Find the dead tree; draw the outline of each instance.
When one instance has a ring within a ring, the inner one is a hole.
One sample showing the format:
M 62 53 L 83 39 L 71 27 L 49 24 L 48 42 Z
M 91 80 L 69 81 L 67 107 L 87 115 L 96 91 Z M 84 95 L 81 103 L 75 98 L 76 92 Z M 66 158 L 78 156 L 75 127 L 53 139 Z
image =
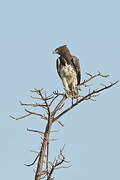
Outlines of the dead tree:
M 26 130 L 28 131 L 38 133 L 42 136 L 42 143 L 38 153 L 35 159 L 32 164 L 28 164 L 25 166 L 31 166 L 37 163 L 37 168 L 35 174 L 35 180 L 45 179 L 47 180 L 51 180 L 55 177 L 53 177 L 54 171 L 60 168 L 64 168 L 71 167 L 65 164 L 69 163 L 63 154 L 64 147 L 63 147 L 53 161 L 50 160 L 49 153 L 49 145 L 51 141 L 50 136 L 50 135 L 53 131 L 52 130 L 52 125 L 55 123 L 59 123 L 60 126 L 64 126 L 62 122 L 60 122 L 60 118 L 69 111 L 77 106 L 84 101 L 90 100 L 95 101 L 96 97 L 102 92 L 113 86 L 118 83 L 118 81 L 112 82 L 114 83 L 104 84 L 99 84 L 102 85 L 98 88 L 93 88 L 93 91 L 92 89 L 93 85 L 90 89 L 90 84 L 87 83 L 89 83 L 96 78 L 107 78 L 108 76 L 109 75 L 104 75 L 99 72 L 97 74 L 93 75 L 89 73 L 85 73 L 87 74 L 87 79 L 86 79 L 80 84 L 80 96 L 79 96 L 75 99 L 68 99 L 64 93 L 59 93 L 58 91 L 54 92 L 50 95 L 46 95 L 46 93 L 44 89 L 35 89 L 31 91 L 32 93 L 36 94 L 35 96 L 31 96 L 31 98 L 38 102 L 36 103 L 32 103 L 28 104 L 21 102 L 19 103 L 23 106 L 28 107 L 40 107 L 46 112 L 43 114 L 27 109 L 25 109 L 26 114 L 20 117 L 16 118 L 12 116 L 10 117 L 17 120 L 19 120 L 25 118 L 32 115 L 37 116 L 42 119 L 46 120 L 46 127 L 44 131 L 29 129 Z M 87 93 L 81 95 L 84 91 L 85 88 L 87 88 Z M 65 107 L 67 101 L 69 101 L 69 103 L 67 103 L 67 107 Z

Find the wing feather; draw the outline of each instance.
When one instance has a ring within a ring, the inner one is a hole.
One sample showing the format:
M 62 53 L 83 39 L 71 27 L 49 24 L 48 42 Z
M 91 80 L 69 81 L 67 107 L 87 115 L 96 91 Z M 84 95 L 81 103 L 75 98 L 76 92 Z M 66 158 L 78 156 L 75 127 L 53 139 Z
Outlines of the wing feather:
M 76 56 L 72 56 L 72 62 L 77 75 L 77 80 L 78 84 L 77 85 L 81 84 L 80 83 L 81 77 L 80 65 L 80 61 Z
M 62 78 L 60 74 L 60 66 L 59 57 L 56 61 L 56 66 L 58 74 L 62 80 Z

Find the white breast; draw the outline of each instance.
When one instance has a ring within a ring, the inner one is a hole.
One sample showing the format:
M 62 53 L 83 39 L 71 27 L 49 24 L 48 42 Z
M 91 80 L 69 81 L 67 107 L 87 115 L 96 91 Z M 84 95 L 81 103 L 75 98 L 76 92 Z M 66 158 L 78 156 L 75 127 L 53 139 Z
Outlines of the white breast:
M 61 77 L 67 78 L 66 79 L 68 84 L 73 84 L 77 85 L 77 75 L 75 71 L 71 65 L 68 65 L 67 62 L 65 66 L 62 65 L 61 68 L 60 73 Z

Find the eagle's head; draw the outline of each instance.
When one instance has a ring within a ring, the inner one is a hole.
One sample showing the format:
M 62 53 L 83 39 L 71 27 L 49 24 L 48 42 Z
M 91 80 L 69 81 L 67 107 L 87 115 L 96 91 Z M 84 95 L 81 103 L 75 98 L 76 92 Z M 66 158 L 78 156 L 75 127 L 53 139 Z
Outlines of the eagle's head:
M 68 45 L 64 45 L 62 46 L 61 46 L 57 48 L 53 51 L 53 54 L 59 54 L 61 56 L 66 57 L 66 55 L 70 55 L 70 52 L 67 46 Z

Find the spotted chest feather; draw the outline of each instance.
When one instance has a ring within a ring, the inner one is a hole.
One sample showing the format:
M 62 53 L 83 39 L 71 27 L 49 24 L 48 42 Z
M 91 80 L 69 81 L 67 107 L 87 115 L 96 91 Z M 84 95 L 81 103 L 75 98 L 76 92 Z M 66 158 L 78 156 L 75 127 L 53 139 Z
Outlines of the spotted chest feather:
M 61 65 L 61 68 L 60 73 L 61 77 L 65 77 L 67 80 L 68 82 L 69 80 L 69 83 L 75 82 L 73 83 L 77 84 L 76 73 L 71 65 L 68 65 L 66 62 L 65 66 Z

